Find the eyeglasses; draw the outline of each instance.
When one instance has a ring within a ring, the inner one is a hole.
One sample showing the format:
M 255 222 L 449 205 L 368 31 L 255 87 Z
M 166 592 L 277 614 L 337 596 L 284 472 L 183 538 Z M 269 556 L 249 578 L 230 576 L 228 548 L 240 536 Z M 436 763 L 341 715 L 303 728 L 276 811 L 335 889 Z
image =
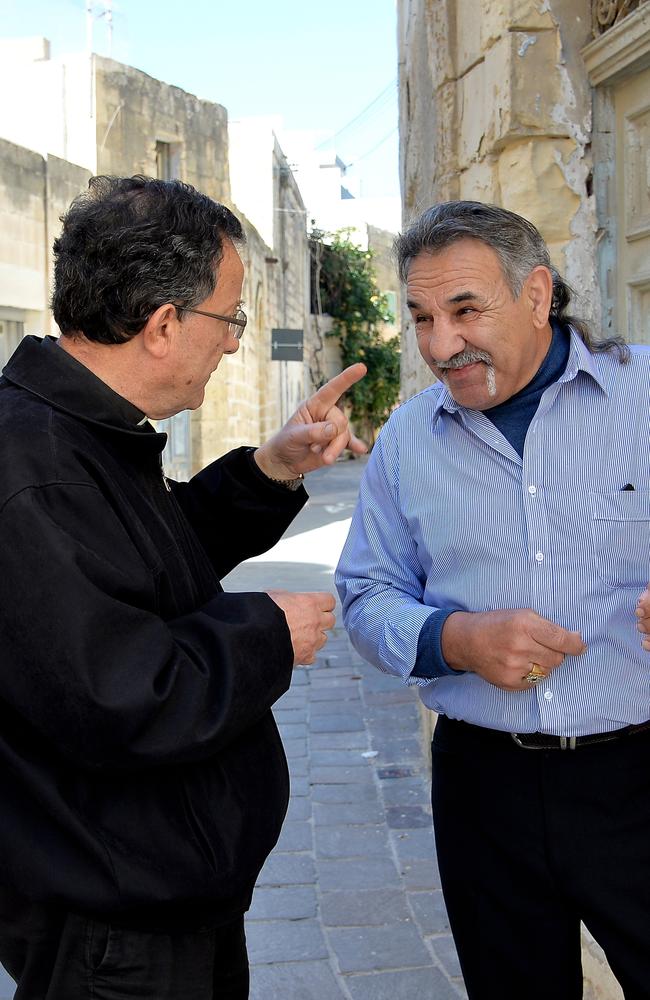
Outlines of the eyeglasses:
M 195 313 L 228 323 L 228 334 L 235 339 L 240 340 L 242 337 L 247 324 L 248 319 L 246 313 L 239 307 L 233 316 L 225 316 L 202 310 L 185 307 L 178 307 L 187 312 Z

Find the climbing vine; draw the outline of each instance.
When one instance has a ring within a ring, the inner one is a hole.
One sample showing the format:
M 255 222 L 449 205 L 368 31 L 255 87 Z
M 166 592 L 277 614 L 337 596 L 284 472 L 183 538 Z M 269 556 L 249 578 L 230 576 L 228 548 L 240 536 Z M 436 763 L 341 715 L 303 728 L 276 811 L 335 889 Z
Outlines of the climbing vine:
M 387 418 L 398 399 L 400 383 L 400 345 L 398 336 L 387 338 L 382 331 L 383 324 L 394 322 L 387 296 L 378 290 L 373 263 L 373 251 L 360 249 L 351 241 L 349 231 L 343 230 L 332 235 L 313 230 L 311 236 L 312 272 L 313 283 L 312 312 L 329 314 L 334 321 L 329 335 L 339 339 L 343 367 L 361 361 L 366 364 L 369 373 L 349 390 L 347 397 L 356 431 L 369 444 L 374 443 L 375 434 Z

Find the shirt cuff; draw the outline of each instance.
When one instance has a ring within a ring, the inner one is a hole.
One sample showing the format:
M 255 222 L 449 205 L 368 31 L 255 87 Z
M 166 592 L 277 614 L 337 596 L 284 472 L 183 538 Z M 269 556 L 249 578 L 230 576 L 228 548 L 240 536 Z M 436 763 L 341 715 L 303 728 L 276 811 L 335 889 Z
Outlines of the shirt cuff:
M 411 672 L 411 677 L 417 677 L 433 679 L 444 676 L 463 675 L 465 671 L 454 669 L 447 664 L 443 656 L 441 646 L 441 635 L 444 624 L 448 618 L 456 609 L 440 609 L 433 612 L 425 622 L 420 632 L 417 649 L 415 664 Z

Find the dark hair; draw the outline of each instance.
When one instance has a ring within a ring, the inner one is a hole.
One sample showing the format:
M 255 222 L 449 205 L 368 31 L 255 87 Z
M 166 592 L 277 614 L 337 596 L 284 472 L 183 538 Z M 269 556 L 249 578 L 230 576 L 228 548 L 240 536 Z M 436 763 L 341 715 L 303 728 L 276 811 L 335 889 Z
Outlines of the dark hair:
M 489 246 L 496 254 L 500 262 L 504 277 L 514 298 L 519 298 L 526 278 L 535 267 L 541 265 L 547 267 L 551 273 L 553 282 L 553 294 L 550 315 L 563 324 L 571 324 L 583 341 L 590 352 L 617 350 L 622 363 L 629 359 L 629 348 L 622 336 L 595 341 L 585 320 L 567 314 L 573 291 L 552 264 L 547 246 L 535 226 L 526 219 L 499 206 L 472 201 L 453 201 L 435 205 L 426 210 L 395 240 L 394 247 L 400 277 L 406 283 L 411 261 L 421 253 L 437 254 L 460 239 L 475 239 Z
M 62 233 L 54 242 L 54 288 L 51 305 L 55 321 L 63 334 L 81 331 L 89 340 L 109 344 L 123 343 L 141 331 L 150 315 L 161 305 L 170 301 L 182 308 L 196 306 L 214 291 L 224 236 L 236 242 L 245 239 L 241 224 L 229 209 L 178 180 L 165 181 L 139 176 L 124 178 L 101 176 L 90 179 L 88 190 L 76 198 L 62 219 Z

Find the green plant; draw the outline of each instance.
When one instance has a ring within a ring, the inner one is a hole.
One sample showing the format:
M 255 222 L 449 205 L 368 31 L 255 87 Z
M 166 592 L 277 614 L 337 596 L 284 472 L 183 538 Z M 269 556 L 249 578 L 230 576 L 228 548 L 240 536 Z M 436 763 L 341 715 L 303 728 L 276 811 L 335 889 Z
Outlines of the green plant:
M 312 262 L 316 263 L 313 273 L 316 288 L 314 312 L 328 313 L 334 320 L 330 336 L 337 337 L 340 343 L 341 359 L 344 366 L 360 361 L 367 365 L 368 374 L 350 389 L 346 397 L 357 432 L 370 444 L 374 443 L 375 434 L 387 418 L 398 399 L 400 383 L 400 345 L 398 336 L 386 338 L 382 331 L 383 324 L 393 322 L 394 318 L 389 309 L 387 297 L 378 290 L 372 261 L 373 251 L 360 249 L 351 241 L 349 230 L 342 230 L 332 235 L 316 231 L 311 234 Z

